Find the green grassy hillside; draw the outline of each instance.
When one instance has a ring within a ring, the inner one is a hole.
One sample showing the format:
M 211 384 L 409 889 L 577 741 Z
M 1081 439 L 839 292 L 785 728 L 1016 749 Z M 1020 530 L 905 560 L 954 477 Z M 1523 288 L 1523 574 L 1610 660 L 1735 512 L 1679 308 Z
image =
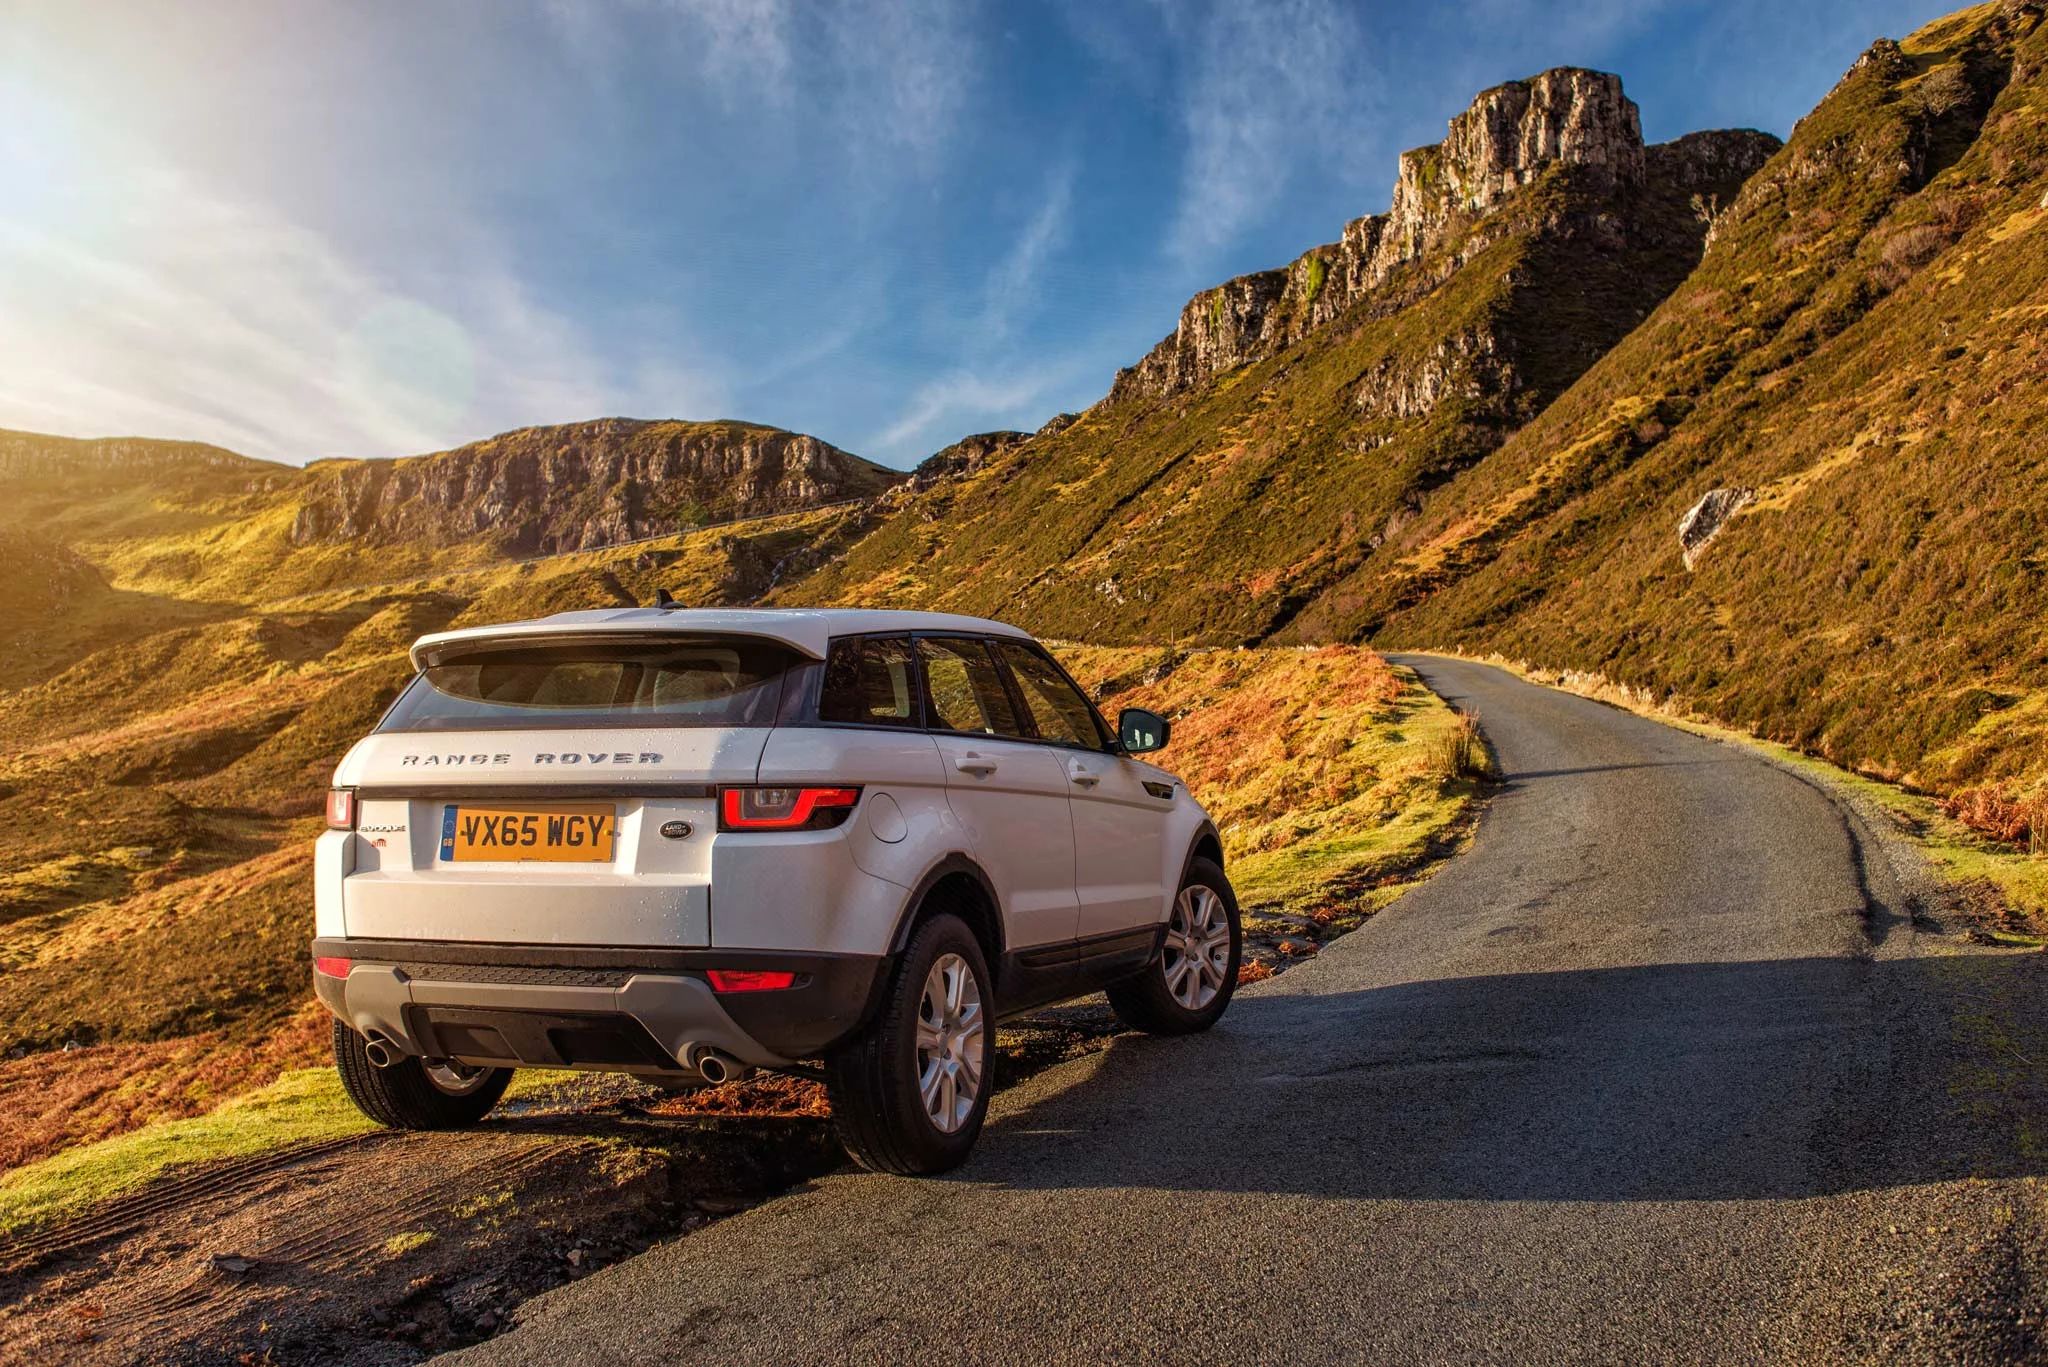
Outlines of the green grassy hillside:
M 2048 207 L 2048 33 L 2038 5 L 2006 3 L 1963 11 L 1897 43 L 1875 46 L 1717 221 L 1702 264 L 1652 317 L 1541 416 L 1432 499 L 1424 515 L 1294 621 L 1287 636 L 1478 648 L 1589 670 L 1849 765 L 1951 791 L 1982 787 L 2019 802 L 2048 774 Z M 1676 531 L 1689 506 L 1716 488 L 1749 500 L 1687 570 Z

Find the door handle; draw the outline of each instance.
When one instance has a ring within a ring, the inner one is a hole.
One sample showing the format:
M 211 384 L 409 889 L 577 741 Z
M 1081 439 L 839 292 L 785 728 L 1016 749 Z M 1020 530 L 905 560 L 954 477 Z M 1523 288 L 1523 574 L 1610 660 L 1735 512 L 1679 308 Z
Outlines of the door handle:
M 1069 760 L 1068 772 L 1070 781 L 1079 785 L 1092 787 L 1100 782 L 1100 775 L 1091 770 L 1079 760 Z
M 996 771 L 999 765 L 995 759 L 969 752 L 955 759 L 955 767 L 960 771 L 979 776 L 985 776 Z

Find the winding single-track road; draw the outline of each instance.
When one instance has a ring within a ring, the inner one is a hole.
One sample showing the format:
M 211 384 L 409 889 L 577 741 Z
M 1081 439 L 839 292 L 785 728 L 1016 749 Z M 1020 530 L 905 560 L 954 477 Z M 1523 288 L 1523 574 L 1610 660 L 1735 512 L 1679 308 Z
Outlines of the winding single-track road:
M 1918 932 L 1879 844 L 1824 792 L 1751 753 L 1460 661 L 1408 660 L 1446 698 L 1478 710 L 1507 776 L 1469 852 L 1310 963 L 1242 992 L 1218 1029 L 1190 1040 L 1119 1039 L 1107 1052 L 1051 1070 L 998 1098 L 976 1158 L 946 1180 L 839 1175 L 527 1303 L 516 1329 L 460 1355 L 464 1364 L 533 1363 L 1759 1363 L 2031 1359 L 2039 1238 L 2016 1192 L 2038 1167 L 1992 1153 L 1953 1119 L 1941 972 L 1958 957 Z

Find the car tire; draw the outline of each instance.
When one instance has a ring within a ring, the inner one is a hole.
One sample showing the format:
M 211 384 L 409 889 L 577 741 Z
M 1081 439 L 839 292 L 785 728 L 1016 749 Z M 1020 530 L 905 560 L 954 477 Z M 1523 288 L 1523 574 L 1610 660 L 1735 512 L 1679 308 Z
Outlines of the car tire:
M 852 1159 L 869 1170 L 900 1175 L 929 1175 L 951 1170 L 966 1159 L 982 1127 L 992 1086 L 994 1041 L 992 985 L 982 948 L 968 926 L 955 916 L 940 913 L 918 926 L 895 968 L 876 1019 L 826 1058 L 826 1084 L 836 1130 Z
M 414 1130 L 448 1130 L 473 1126 L 494 1108 L 508 1086 L 513 1070 L 508 1068 L 465 1068 L 454 1064 L 429 1065 L 419 1057 L 404 1057 L 384 1068 L 376 1067 L 369 1059 L 365 1037 L 337 1019 L 333 1031 L 334 1061 L 345 1092 L 363 1114 L 386 1128 Z
M 1191 860 L 1174 903 L 1160 951 L 1140 974 L 1109 986 L 1106 992 L 1114 1012 L 1128 1025 L 1150 1034 L 1177 1035 L 1206 1030 L 1222 1016 L 1234 992 L 1242 953 L 1240 916 L 1234 893 L 1221 867 L 1205 857 Z

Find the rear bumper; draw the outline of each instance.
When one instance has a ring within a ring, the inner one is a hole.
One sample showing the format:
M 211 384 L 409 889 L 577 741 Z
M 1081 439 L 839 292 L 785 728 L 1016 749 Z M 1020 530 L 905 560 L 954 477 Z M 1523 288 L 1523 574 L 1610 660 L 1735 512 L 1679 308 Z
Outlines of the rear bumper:
M 639 1072 L 687 1071 L 683 1059 L 693 1046 L 720 1050 L 754 1066 L 774 1066 L 820 1055 L 865 1024 L 876 1004 L 888 961 L 880 957 L 701 950 L 628 949 L 327 937 L 313 941 L 313 956 L 351 961 L 346 979 L 314 973 L 315 992 L 331 1012 L 362 1034 L 378 1036 L 407 1054 L 507 1065 L 602 1068 Z M 705 976 L 710 969 L 782 970 L 798 974 L 796 986 L 774 991 L 717 994 Z

